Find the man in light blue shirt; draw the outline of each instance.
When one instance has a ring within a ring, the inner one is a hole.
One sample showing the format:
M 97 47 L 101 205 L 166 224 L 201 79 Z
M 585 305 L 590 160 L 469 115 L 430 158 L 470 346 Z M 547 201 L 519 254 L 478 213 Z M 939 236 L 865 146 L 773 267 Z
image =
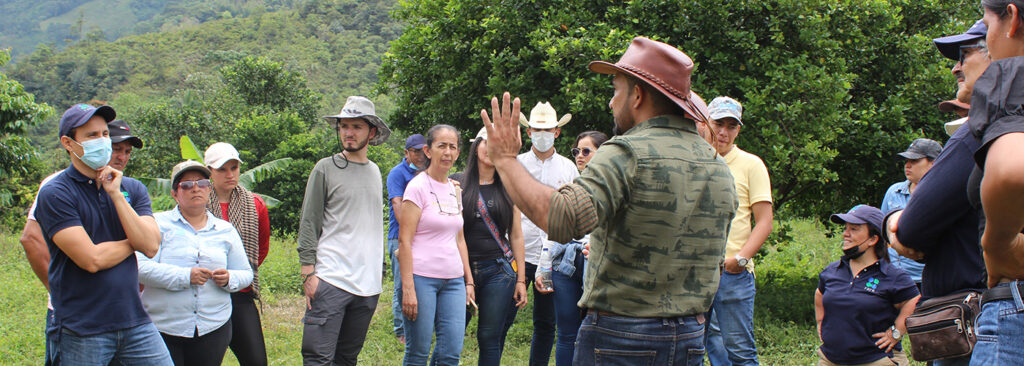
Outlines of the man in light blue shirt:
M 172 195 L 178 204 L 174 209 L 154 214 L 162 239 L 159 252 L 151 259 L 137 253 L 139 264 L 139 281 L 144 287 L 141 297 L 145 308 L 161 334 L 175 364 L 220 364 L 231 339 L 231 301 L 229 293 L 236 292 L 250 285 L 254 277 L 237 230 L 228 222 L 215 217 L 205 209 L 211 189 L 210 172 L 203 164 L 189 160 L 175 166 L 172 175 Z
M 912 192 L 920 181 L 932 166 L 934 161 L 941 152 L 942 146 L 939 142 L 924 138 L 918 138 L 913 141 L 906 151 L 898 154 L 900 158 L 905 159 L 904 170 L 907 181 L 895 183 L 889 187 L 883 199 L 880 211 L 887 213 L 892 210 L 903 209 L 907 204 L 911 197 Z M 899 255 L 891 246 L 888 250 L 890 262 L 895 266 L 907 272 L 919 287 L 922 279 L 923 264 Z

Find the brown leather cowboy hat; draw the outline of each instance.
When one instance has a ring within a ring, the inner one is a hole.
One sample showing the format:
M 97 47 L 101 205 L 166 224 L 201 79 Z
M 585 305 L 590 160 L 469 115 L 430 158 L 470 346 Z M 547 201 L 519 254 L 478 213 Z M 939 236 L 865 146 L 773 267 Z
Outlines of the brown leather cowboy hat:
M 699 96 L 690 89 L 690 77 L 694 66 L 692 60 L 685 53 L 670 45 L 643 37 L 635 37 L 632 42 L 618 62 L 613 64 L 605 61 L 593 61 L 588 66 L 591 71 L 603 74 L 611 74 L 622 73 L 630 75 L 642 80 L 659 91 L 679 106 L 686 113 L 687 117 L 699 122 L 707 122 L 710 114 L 706 104 Z

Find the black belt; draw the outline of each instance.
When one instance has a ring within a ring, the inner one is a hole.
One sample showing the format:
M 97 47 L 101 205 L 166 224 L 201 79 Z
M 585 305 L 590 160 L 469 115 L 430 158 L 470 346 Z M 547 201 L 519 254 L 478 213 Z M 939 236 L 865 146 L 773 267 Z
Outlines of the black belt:
M 658 319 L 671 319 L 684 318 L 691 317 L 696 319 L 699 324 L 703 324 L 706 320 L 703 313 L 699 313 L 694 315 L 687 316 L 671 317 L 639 317 L 623 315 L 610 312 L 596 310 L 594 309 L 588 309 L 586 313 L 597 316 L 607 316 L 626 317 L 635 318 Z
M 1002 300 L 1013 299 L 1012 290 L 1011 286 L 1005 286 L 1001 287 L 997 287 L 988 289 L 983 292 L 981 299 L 981 304 L 983 305 L 989 302 Z M 1021 294 L 1024 295 L 1024 282 L 1017 282 L 1016 286 Z

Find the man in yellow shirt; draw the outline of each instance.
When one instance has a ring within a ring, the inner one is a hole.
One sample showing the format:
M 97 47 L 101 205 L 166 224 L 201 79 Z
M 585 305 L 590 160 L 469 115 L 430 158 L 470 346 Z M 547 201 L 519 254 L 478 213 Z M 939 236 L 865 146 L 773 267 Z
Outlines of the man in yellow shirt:
M 753 332 L 753 309 L 755 296 L 754 265 L 751 258 L 756 254 L 771 232 L 773 216 L 770 179 L 763 161 L 757 156 L 740 149 L 734 143 L 743 125 L 741 104 L 730 97 L 716 97 L 709 106 L 711 121 L 707 127 L 714 133 L 708 136 L 712 145 L 725 160 L 734 178 L 738 207 L 729 232 L 720 284 L 709 314 L 710 323 L 706 333 L 706 349 L 711 365 L 757 365 L 758 361 Z M 751 227 L 751 215 L 755 223 Z

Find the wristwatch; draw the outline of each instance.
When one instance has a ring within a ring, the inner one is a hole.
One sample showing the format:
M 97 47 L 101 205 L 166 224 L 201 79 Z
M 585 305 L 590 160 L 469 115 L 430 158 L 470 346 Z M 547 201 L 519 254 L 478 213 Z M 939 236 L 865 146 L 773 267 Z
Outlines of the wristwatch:
M 902 338 L 902 334 L 894 325 L 892 326 L 891 327 L 892 337 L 896 340 L 900 340 L 901 336 Z
M 741 255 L 737 254 L 733 257 L 737 260 L 737 264 L 741 267 L 746 267 L 749 262 L 749 258 L 742 257 Z

